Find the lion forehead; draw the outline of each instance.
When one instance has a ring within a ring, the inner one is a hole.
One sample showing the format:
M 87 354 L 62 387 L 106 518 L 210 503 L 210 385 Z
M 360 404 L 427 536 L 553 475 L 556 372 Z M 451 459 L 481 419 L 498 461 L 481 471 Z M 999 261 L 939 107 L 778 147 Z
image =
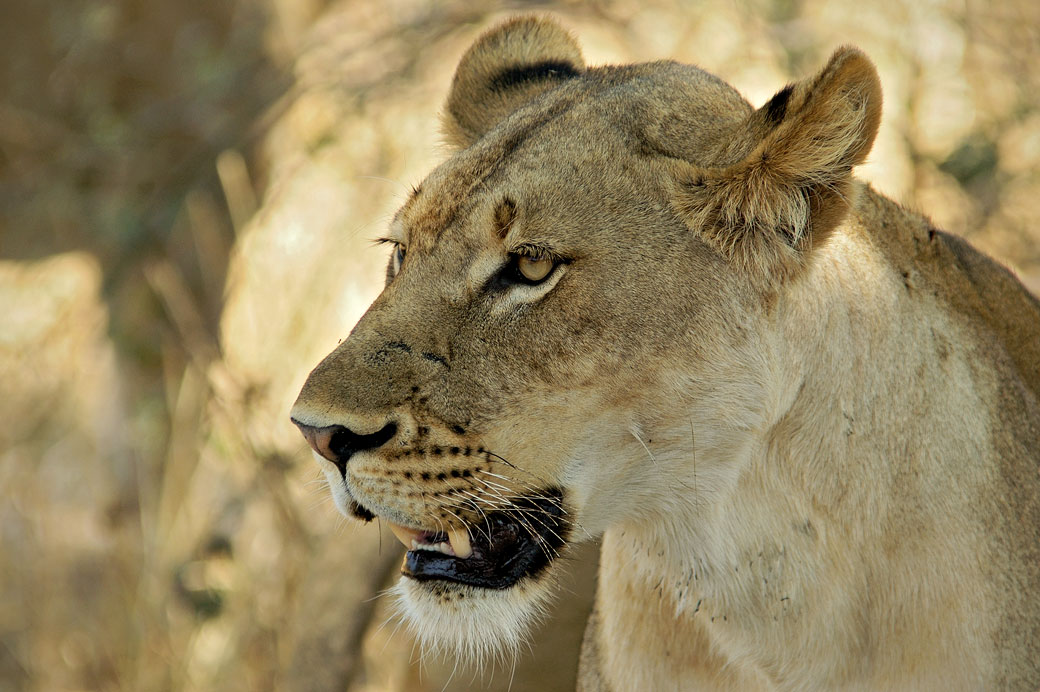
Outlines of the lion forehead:
M 623 160 L 635 158 L 668 157 L 711 163 L 734 147 L 731 134 L 753 109 L 730 85 L 697 68 L 668 61 L 655 63 L 595 68 L 514 111 L 468 147 L 458 151 L 431 172 L 397 214 L 397 220 L 407 228 L 409 243 L 421 248 L 431 247 L 445 230 L 465 217 L 477 197 L 492 192 L 508 179 L 515 183 L 512 187 L 528 192 L 540 186 L 556 186 L 579 174 L 579 167 L 595 168 L 600 179 L 617 180 L 623 178 Z

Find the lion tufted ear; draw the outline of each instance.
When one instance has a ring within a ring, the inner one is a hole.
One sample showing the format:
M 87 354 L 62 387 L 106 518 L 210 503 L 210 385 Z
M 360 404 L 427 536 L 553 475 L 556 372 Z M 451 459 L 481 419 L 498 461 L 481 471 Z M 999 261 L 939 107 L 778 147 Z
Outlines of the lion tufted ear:
M 725 254 L 759 268 L 772 277 L 781 277 L 802 266 L 812 245 L 821 243 L 848 212 L 852 190 L 851 168 L 866 159 L 879 127 L 882 97 L 879 78 L 871 61 L 856 48 L 844 47 L 835 52 L 825 67 L 816 76 L 785 87 L 737 128 L 725 159 L 737 162 L 712 169 L 689 165 L 679 171 L 675 206 L 684 220 Z
M 584 72 L 585 66 L 579 46 L 573 37 L 554 21 L 531 16 L 521 16 L 508 21 L 488 31 L 469 48 L 457 67 L 443 118 L 444 132 L 449 143 L 460 148 L 471 145 L 496 124 L 532 98 Z

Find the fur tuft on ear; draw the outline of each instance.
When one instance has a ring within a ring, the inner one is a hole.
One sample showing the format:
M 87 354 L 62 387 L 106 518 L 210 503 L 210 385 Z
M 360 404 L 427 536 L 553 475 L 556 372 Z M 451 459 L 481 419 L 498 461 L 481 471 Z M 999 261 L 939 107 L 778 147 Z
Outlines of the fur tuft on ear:
M 676 208 L 686 223 L 727 256 L 757 268 L 771 278 L 782 278 L 803 266 L 810 247 L 820 244 L 847 213 L 852 191 L 851 168 L 865 160 L 879 127 L 882 97 L 879 78 L 871 61 L 856 48 L 844 47 L 836 51 L 822 71 L 811 78 L 785 87 L 737 129 L 723 158 L 737 162 L 710 169 L 684 164 L 677 172 Z
M 554 21 L 533 16 L 521 16 L 508 21 L 488 31 L 469 48 L 457 67 L 443 119 L 444 135 L 451 145 L 461 148 L 471 145 L 495 125 L 526 102 L 566 80 L 580 75 L 586 69 L 580 48 L 572 36 Z

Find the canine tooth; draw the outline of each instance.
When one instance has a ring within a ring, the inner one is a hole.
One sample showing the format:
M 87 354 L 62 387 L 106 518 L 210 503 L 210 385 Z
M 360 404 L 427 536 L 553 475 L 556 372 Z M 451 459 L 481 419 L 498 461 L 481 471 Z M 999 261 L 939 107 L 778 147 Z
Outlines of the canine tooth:
M 455 556 L 464 559 L 469 557 L 472 553 L 472 548 L 468 531 L 464 528 L 452 528 L 447 532 L 451 550 Z
M 413 539 L 411 541 L 411 548 L 412 550 L 416 550 L 419 548 L 419 544 L 417 540 Z

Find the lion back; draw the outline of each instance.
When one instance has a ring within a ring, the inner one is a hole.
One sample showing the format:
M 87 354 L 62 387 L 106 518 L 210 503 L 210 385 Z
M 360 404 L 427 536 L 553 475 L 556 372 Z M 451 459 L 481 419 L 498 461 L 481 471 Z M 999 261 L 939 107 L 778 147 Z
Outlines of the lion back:
M 1007 657 L 1013 652 L 1029 652 L 1035 674 L 1040 673 L 1040 606 L 1035 595 L 1040 592 L 1040 301 L 1027 290 L 1009 270 L 978 251 L 960 237 L 935 229 L 919 216 L 908 214 L 892 202 L 871 194 L 876 227 L 891 231 L 875 236 L 892 265 L 901 273 L 907 292 L 928 291 L 974 335 L 977 351 L 971 356 L 981 369 L 991 369 L 997 374 L 996 399 L 987 403 L 994 417 L 991 432 L 996 451 L 999 482 L 993 490 L 994 502 L 1000 509 L 988 531 L 998 543 L 996 555 L 1017 556 L 998 574 L 1002 592 L 1015 601 L 1005 610 L 995 649 Z M 1032 680 L 1020 662 L 1000 661 L 997 666 L 1007 677 L 1002 688 L 1028 688 Z M 941 347 L 935 357 L 942 359 L 946 355 Z

